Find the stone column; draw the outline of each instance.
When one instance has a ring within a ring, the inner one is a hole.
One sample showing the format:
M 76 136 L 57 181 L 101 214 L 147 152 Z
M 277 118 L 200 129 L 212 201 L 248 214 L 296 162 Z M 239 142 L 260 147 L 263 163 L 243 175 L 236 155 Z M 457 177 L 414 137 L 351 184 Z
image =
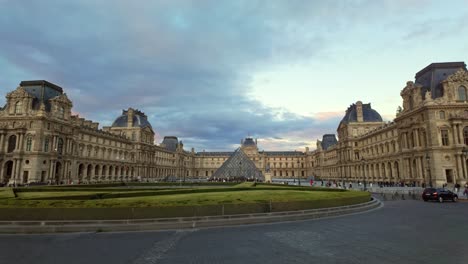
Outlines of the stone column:
M 24 140 L 25 134 L 23 133 L 20 134 L 19 149 L 20 151 L 24 150 Z
M 452 126 L 452 132 L 453 144 L 457 144 L 457 135 L 456 137 L 457 133 L 457 129 L 455 124 L 453 125 Z
M 424 179 L 424 174 L 422 170 L 423 166 L 422 159 L 422 157 L 417 157 L 416 160 L 416 170 L 417 176 L 413 178 L 415 178 L 415 180 L 419 180 Z
M 56 179 L 57 175 L 55 174 L 57 174 L 56 169 L 57 164 L 55 163 L 58 162 L 54 160 L 50 163 L 52 163 L 52 174 L 51 172 L 52 176 L 51 181 L 56 184 L 57 184 Z
M 420 144 L 420 140 L 419 129 L 414 129 L 413 131 L 414 137 L 415 147 L 419 147 L 421 146 Z
M 10 182 L 12 181 L 13 183 L 17 183 L 17 159 L 13 159 L 12 172 L 11 176 L 9 180 Z
M 68 161 L 63 161 L 62 169 L 63 171 L 62 176 L 62 180 L 63 180 L 65 184 L 69 184 L 70 180 L 68 177 L 68 173 L 69 163 Z
M 16 135 L 15 150 L 19 150 L 20 135 L 21 134 L 14 134 Z
M 4 146 L 5 135 L 6 134 L 2 133 L 0 135 L 0 152 L 4 152 L 5 151 Z
M 467 178 L 466 157 L 465 155 L 461 155 L 461 161 L 462 169 L 461 178 L 464 180 L 468 179 Z
M 455 156 L 457 163 L 457 170 L 456 177 L 454 174 L 454 183 L 456 183 L 461 179 L 459 178 L 463 178 L 463 157 L 464 156 L 456 154 Z
M 460 136 L 460 144 L 465 144 L 465 139 L 463 133 L 463 127 L 462 125 L 458 125 L 458 133 Z

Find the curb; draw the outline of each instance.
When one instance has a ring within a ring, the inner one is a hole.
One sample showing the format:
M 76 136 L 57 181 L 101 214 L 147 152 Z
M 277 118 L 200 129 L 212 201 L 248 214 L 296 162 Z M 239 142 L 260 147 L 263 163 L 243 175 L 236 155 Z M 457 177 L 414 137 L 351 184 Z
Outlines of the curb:
M 264 213 L 234 215 L 191 217 L 166 218 L 146 219 L 118 220 L 50 221 L 0 221 L 0 233 L 9 234 L 25 234 L 87 232 L 135 231 L 187 229 L 256 224 L 315 219 L 352 214 L 368 211 L 381 207 L 383 202 L 374 198 L 370 201 L 365 203 L 353 205 L 318 209 Z

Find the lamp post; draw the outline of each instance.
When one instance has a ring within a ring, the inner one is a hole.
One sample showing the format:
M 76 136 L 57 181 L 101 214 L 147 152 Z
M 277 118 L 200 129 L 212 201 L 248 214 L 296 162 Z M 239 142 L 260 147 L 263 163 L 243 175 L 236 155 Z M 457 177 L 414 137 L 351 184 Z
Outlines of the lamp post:
M 427 162 L 427 166 L 429 181 L 429 187 L 433 188 L 432 187 L 432 182 L 431 173 L 430 162 L 430 158 L 429 153 L 426 153 L 426 157 L 425 157 Z
M 300 162 L 301 161 L 297 160 L 297 167 L 298 171 L 297 171 L 298 185 L 298 186 L 302 185 L 300 183 L 299 170 L 299 166 Z

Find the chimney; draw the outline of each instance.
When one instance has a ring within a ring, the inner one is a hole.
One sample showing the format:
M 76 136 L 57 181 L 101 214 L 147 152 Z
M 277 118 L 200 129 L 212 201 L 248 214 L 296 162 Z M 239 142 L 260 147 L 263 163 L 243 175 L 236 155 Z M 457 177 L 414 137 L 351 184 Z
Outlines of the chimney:
M 363 122 L 363 115 L 362 102 L 360 101 L 359 100 L 356 104 L 357 121 L 358 122 Z
M 134 113 L 134 109 L 130 108 L 129 108 L 127 112 L 128 121 L 127 122 L 127 127 L 133 127 L 133 121 Z

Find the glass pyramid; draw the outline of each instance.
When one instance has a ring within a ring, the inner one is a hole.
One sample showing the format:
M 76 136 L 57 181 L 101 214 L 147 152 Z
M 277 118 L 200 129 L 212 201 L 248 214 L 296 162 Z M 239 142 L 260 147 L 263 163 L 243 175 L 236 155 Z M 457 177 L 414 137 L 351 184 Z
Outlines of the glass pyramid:
M 264 177 L 261 171 L 257 169 L 256 165 L 254 163 L 242 150 L 243 149 L 238 148 L 215 172 L 210 178 L 211 179 L 245 180 L 251 180 L 264 181 Z

